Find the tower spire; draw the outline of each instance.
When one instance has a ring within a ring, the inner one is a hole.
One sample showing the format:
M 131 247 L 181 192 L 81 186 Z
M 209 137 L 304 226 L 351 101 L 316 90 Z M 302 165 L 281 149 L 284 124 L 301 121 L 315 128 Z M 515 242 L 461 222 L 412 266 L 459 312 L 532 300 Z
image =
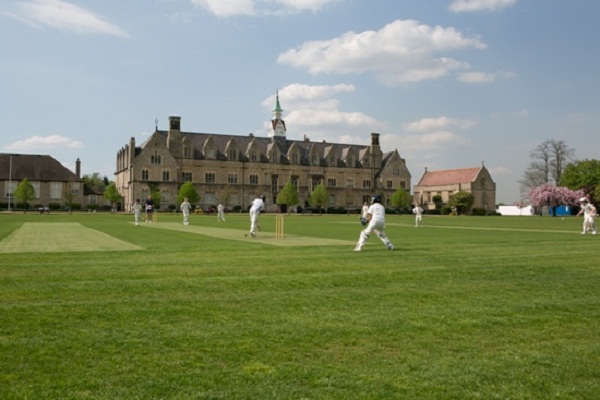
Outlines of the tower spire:
M 282 114 L 283 110 L 280 103 L 278 90 L 276 93 L 276 101 L 275 108 L 273 111 L 273 117 L 271 121 L 271 125 L 269 131 L 269 137 L 284 137 L 285 139 L 286 133 L 286 129 L 285 122 L 282 118 Z

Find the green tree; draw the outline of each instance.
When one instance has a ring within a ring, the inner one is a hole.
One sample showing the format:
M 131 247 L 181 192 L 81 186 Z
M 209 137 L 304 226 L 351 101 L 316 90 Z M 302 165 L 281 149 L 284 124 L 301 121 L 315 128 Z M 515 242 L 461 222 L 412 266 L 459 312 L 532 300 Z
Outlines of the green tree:
M 101 177 L 99 172 L 95 172 L 91 174 L 87 174 L 83 175 L 82 179 L 86 185 L 92 189 L 97 192 L 103 192 L 110 183 L 106 176 Z
M 593 196 L 593 201 L 600 199 L 600 197 L 596 194 L 600 188 L 600 161 L 593 159 L 588 159 L 574 162 L 567 165 L 562 175 L 562 184 L 572 190 L 577 190 L 581 189 Z
M 114 213 L 116 206 L 116 204 L 121 200 L 122 196 L 118 193 L 118 191 L 114 183 L 108 185 L 104 191 L 104 196 L 111 204 L 111 208 Z
M 456 209 L 457 213 L 461 214 L 471 209 L 473 205 L 474 201 L 474 196 L 470 193 L 463 191 L 459 191 L 449 197 L 448 205 Z
M 326 207 L 329 202 L 329 194 L 325 186 L 322 183 L 315 187 L 308 200 L 311 206 L 319 208 L 319 211 L 321 214 L 321 210 Z
M 35 190 L 26 177 L 17 186 L 14 191 L 14 196 L 18 202 L 23 204 L 24 208 L 25 214 L 29 207 L 29 200 L 35 198 Z
M 399 210 L 405 209 L 409 208 L 411 204 L 411 200 L 410 196 L 407 191 L 402 188 L 398 188 L 396 192 L 392 195 L 391 200 L 391 204 Z
M 183 201 L 184 197 L 187 197 L 191 205 L 193 205 L 199 202 L 200 197 L 191 181 L 187 181 L 179 189 L 177 198 L 180 205 Z
M 282 190 L 278 193 L 276 201 L 280 205 L 286 205 L 287 213 L 290 214 L 291 212 L 291 207 L 299 203 L 299 197 L 297 189 L 295 185 L 289 179 L 288 181 Z

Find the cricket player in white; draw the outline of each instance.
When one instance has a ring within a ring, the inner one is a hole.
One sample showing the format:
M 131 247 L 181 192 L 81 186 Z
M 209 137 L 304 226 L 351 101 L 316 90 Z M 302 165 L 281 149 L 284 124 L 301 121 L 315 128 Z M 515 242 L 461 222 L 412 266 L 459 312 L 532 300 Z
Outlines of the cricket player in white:
M 394 247 L 387 237 L 384 231 L 385 227 L 385 208 L 381 203 L 381 196 L 375 195 L 372 199 L 372 203 L 368 209 L 367 216 L 368 224 L 366 228 L 362 230 L 357 244 L 354 251 L 360 251 L 368 239 L 371 233 L 375 232 L 375 234 L 379 237 L 389 250 L 393 250 Z
M 249 212 L 251 223 L 250 234 L 252 237 L 256 237 L 256 231 L 258 223 L 258 219 L 261 211 L 265 209 L 264 196 L 253 199 L 251 208 Z
M 184 200 L 180 206 L 180 208 L 183 214 L 183 222 L 184 226 L 189 224 L 189 218 L 191 206 L 188 197 L 184 197 Z
M 580 205 L 581 209 L 577 215 L 578 216 L 583 213 L 584 215 L 583 230 L 581 234 L 585 235 L 589 231 L 591 230 L 593 235 L 597 234 L 596 224 L 594 218 L 597 212 L 596 206 L 592 205 L 586 197 L 580 198 Z
M 219 203 L 217 207 L 218 218 L 218 222 L 225 222 L 225 208 L 223 204 L 221 203 Z
M 423 209 L 418 205 L 416 205 L 413 209 L 412 211 L 415 216 L 415 227 L 421 226 L 422 228 L 423 224 L 422 221 L 422 217 Z
M 138 198 L 134 204 L 133 203 L 132 209 L 134 216 L 135 225 L 139 227 L 139 223 L 141 214 L 142 206 L 139 199 Z

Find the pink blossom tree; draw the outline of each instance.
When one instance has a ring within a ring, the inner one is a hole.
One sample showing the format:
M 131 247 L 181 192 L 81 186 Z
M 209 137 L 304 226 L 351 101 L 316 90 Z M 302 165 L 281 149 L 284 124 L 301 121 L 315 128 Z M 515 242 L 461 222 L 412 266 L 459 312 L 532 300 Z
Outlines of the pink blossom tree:
M 549 206 L 552 210 L 552 215 L 555 216 L 555 208 L 562 205 L 567 206 L 573 206 L 578 204 L 579 198 L 584 196 L 583 190 L 579 190 L 575 191 L 571 190 L 566 187 L 558 187 L 548 183 L 545 183 L 531 190 L 528 195 L 532 205 L 536 207 Z

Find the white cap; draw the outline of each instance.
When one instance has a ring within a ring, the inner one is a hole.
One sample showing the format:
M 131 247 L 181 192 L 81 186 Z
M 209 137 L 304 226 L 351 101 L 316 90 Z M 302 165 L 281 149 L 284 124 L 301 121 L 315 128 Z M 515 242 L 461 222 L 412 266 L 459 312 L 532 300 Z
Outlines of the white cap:
M 588 201 L 586 197 L 583 197 L 578 200 L 581 202 L 587 202 Z

